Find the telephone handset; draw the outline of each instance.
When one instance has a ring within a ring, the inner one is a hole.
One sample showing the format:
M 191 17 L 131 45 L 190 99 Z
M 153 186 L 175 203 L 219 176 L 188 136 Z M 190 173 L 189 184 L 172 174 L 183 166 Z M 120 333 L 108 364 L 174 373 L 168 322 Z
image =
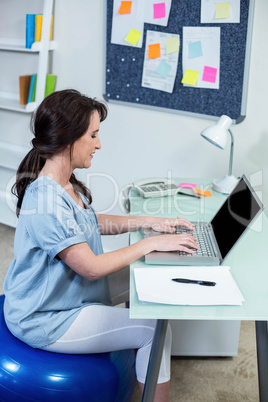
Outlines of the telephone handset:
M 179 189 L 177 185 L 175 185 L 174 181 L 170 179 L 159 177 L 161 178 L 158 177 L 154 178 L 150 178 L 138 181 L 133 183 L 134 188 L 145 198 L 154 197 L 169 196 L 174 195 L 178 193 Z

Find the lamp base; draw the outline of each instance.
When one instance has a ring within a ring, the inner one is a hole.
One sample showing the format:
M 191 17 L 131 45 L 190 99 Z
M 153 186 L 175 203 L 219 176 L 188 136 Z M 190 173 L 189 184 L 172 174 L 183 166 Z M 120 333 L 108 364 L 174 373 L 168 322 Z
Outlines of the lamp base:
M 213 188 L 215 191 L 220 192 L 226 194 L 230 194 L 233 189 L 237 183 L 238 181 L 238 179 L 233 176 L 228 176 L 227 174 L 224 178 L 216 179 L 214 180 L 213 184 Z

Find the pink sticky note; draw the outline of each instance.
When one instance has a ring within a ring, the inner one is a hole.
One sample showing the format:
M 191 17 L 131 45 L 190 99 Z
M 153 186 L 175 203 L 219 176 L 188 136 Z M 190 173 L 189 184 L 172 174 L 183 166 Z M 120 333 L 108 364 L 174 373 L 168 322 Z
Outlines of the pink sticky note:
M 183 182 L 179 184 L 179 187 L 183 188 L 187 188 L 191 189 L 197 186 L 195 185 L 197 184 L 189 183 L 185 183 Z
M 165 18 L 166 14 L 166 12 L 165 3 L 155 3 L 154 5 L 153 3 L 154 15 L 154 19 L 161 18 Z
M 205 66 L 204 69 L 202 79 L 204 81 L 214 83 L 216 82 L 217 68 L 209 67 L 210 66 Z

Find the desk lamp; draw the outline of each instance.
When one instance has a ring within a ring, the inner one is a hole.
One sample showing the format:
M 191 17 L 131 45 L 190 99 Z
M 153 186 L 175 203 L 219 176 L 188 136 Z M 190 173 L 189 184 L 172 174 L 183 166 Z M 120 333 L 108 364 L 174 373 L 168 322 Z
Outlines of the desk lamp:
M 222 193 L 229 194 L 237 183 L 237 179 L 232 175 L 233 153 L 234 145 L 234 138 L 232 133 L 230 129 L 232 122 L 231 118 L 225 115 L 222 115 L 216 124 L 205 129 L 199 134 L 214 145 L 220 148 L 220 149 L 224 149 L 226 145 L 227 139 L 227 132 L 229 132 L 231 139 L 231 141 L 229 167 L 228 175 L 223 178 L 215 179 L 213 183 L 213 189 L 217 191 Z

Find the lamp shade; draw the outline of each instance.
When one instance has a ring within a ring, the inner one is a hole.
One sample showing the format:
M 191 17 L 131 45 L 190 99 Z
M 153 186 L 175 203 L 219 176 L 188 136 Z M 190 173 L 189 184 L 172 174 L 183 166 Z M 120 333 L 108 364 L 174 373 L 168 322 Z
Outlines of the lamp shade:
M 214 145 L 222 149 L 224 149 L 226 145 L 227 139 L 227 134 L 230 127 L 232 123 L 232 119 L 225 115 L 222 115 L 216 124 L 205 129 L 200 133 L 202 137 L 203 137 Z

